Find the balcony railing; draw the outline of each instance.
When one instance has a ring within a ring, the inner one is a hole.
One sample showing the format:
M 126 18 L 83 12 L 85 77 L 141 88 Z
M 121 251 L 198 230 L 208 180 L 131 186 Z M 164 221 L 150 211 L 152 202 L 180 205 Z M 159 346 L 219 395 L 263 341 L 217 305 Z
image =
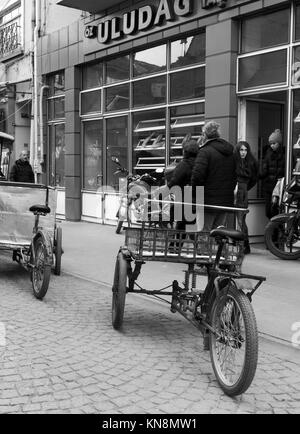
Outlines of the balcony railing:
M 21 34 L 20 27 L 21 17 L 18 18 L 4 25 L 0 26 L 0 58 L 8 56 L 13 53 L 21 47 Z

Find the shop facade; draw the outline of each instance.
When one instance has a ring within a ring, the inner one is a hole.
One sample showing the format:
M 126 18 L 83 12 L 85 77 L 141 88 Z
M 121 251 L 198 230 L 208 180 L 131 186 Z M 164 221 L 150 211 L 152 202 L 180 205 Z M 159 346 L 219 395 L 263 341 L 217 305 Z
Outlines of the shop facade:
M 166 166 L 182 157 L 182 142 L 188 138 L 200 139 L 203 124 L 212 118 L 221 124 L 222 136 L 234 145 L 239 140 L 247 140 L 261 164 L 270 134 L 276 128 L 283 129 L 286 152 L 286 173 L 290 176 L 297 152 L 300 121 L 300 73 L 300 7 L 295 1 L 235 1 L 149 0 L 103 2 L 91 1 L 85 2 L 87 17 L 65 28 L 41 38 L 39 49 L 39 68 L 42 81 L 49 87 L 45 100 L 45 117 L 44 140 L 47 145 L 47 181 L 59 188 L 59 213 L 70 220 L 84 220 L 102 223 L 114 222 L 118 205 L 118 183 L 111 157 L 115 156 L 130 170 L 138 173 L 149 172 Z M 251 192 L 249 224 L 253 242 L 262 236 L 266 222 L 260 182 Z M 63 5 L 83 9 L 82 2 L 66 0 L 57 2 Z

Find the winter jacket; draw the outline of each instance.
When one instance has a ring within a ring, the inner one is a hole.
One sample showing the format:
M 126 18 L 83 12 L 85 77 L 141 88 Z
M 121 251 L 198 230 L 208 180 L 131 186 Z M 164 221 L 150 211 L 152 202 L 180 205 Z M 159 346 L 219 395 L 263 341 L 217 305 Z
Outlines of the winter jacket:
M 34 183 L 35 181 L 34 174 L 31 166 L 28 161 L 24 162 L 21 160 L 17 160 L 13 166 L 10 173 L 10 181 L 14 182 L 27 183 Z
M 168 186 L 170 189 L 175 186 L 179 186 L 183 188 L 184 187 L 188 185 L 191 185 L 191 179 L 193 168 L 195 162 L 196 156 L 192 157 L 184 158 L 177 166 L 174 170 L 171 179 L 168 183 Z
M 204 200 L 206 205 L 210 205 L 230 207 L 234 205 L 234 192 L 237 180 L 236 171 L 236 165 L 234 155 L 234 150 L 232 145 L 224 140 L 219 138 L 207 141 L 204 146 L 200 149 L 195 163 L 191 181 L 193 187 L 200 186 L 204 186 Z
M 252 189 L 256 184 L 258 181 L 259 172 L 258 169 L 258 164 L 255 160 L 251 160 L 249 161 L 246 159 L 242 159 L 236 156 L 235 155 L 236 165 L 237 181 L 238 183 L 242 183 L 247 185 L 247 189 L 248 191 Z
M 270 148 L 268 149 L 264 159 L 261 173 L 259 178 L 263 179 L 263 188 L 266 193 L 271 193 L 276 186 L 277 180 L 285 176 L 285 154 L 284 150 L 281 146 L 277 151 L 274 151 Z

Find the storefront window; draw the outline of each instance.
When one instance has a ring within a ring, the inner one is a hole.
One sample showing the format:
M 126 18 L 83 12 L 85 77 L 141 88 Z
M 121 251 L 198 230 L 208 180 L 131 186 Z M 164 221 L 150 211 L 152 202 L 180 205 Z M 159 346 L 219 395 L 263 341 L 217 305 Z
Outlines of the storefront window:
M 139 107 L 148 106 L 159 104 L 166 104 L 166 98 L 167 80 L 166 76 L 158 76 L 160 77 L 151 78 L 144 80 L 140 80 L 133 83 L 133 104 L 135 108 Z
M 171 82 L 171 86 L 170 90 L 171 94 L 171 101 L 180 101 L 198 98 L 205 98 L 205 68 L 196 68 L 176 73 L 172 73 L 170 77 Z
M 280 50 L 275 52 L 241 58 L 239 60 L 239 91 L 251 88 L 275 85 L 282 84 L 286 84 L 287 80 L 287 50 Z
M 49 96 L 55 96 L 61 94 L 65 92 L 65 79 L 64 72 L 57 72 L 59 73 L 49 75 L 47 81 L 48 81 L 49 89 Z
M 129 56 L 126 56 L 115 59 L 106 62 L 106 84 L 111 84 L 116 82 L 129 80 L 130 76 L 130 58 Z
M 49 120 L 61 119 L 65 117 L 65 97 L 60 97 L 58 98 L 53 98 L 49 100 L 48 108 L 49 110 Z
M 103 84 L 103 64 L 101 63 L 96 63 L 98 64 L 88 65 L 83 68 L 83 90 L 101 87 Z
M 50 126 L 50 144 L 51 150 L 50 173 L 50 181 L 51 185 L 56 187 L 61 188 L 65 187 L 65 124 L 58 124 Z
M 300 40 L 300 3 L 298 6 L 297 4 L 295 11 L 296 9 L 295 16 L 295 40 L 298 41 Z
M 87 92 L 83 92 L 81 95 L 81 113 L 82 115 L 86 115 L 92 113 L 98 113 L 102 112 L 102 104 L 101 100 L 102 96 L 102 91 L 101 89 L 99 90 L 91 91 Z
M 189 140 L 196 140 L 200 146 L 202 137 L 202 127 L 205 122 L 205 103 L 199 104 L 181 106 L 175 107 L 170 110 L 170 117 L 171 121 L 170 132 L 170 157 L 171 161 L 177 161 L 181 159 L 183 154 L 182 151 L 182 147 L 185 142 Z
M 129 84 L 124 84 L 126 85 L 115 86 L 107 88 L 105 92 L 106 92 L 106 111 L 112 111 L 110 112 L 121 110 L 128 110 L 129 108 L 130 86 Z
M 185 38 L 175 41 L 171 43 L 171 68 L 180 68 L 197 63 L 201 63 L 205 62 L 205 52 L 206 38 L 204 33 L 198 35 Z
M 106 123 L 107 139 L 107 185 L 111 186 L 117 190 L 119 186 L 119 177 L 115 174 L 116 168 L 115 164 L 111 160 L 112 157 L 117 157 L 123 167 L 128 168 L 128 116 L 127 116 L 108 119 Z M 124 174 L 120 176 L 124 176 Z
M 103 156 L 103 121 L 97 119 L 97 121 L 84 122 L 84 184 L 83 186 L 85 190 L 92 191 L 97 191 L 103 184 L 103 172 L 102 168 Z
M 289 34 L 290 10 L 288 9 L 274 12 L 268 14 L 247 18 L 242 21 L 241 53 L 245 53 L 271 47 L 289 43 Z
M 292 145 L 293 143 L 292 158 L 292 169 L 294 169 L 296 165 L 297 161 L 297 159 L 300 159 L 300 90 L 295 90 L 294 93 L 294 108 L 293 113 L 294 117 L 293 134 L 293 138 Z
M 166 45 L 156 47 L 135 53 L 133 55 L 133 65 L 134 77 L 137 77 L 150 74 L 166 71 L 167 59 L 167 50 Z
M 133 135 L 133 145 L 134 153 L 133 158 L 134 170 L 139 171 L 154 171 L 159 167 L 165 167 L 166 135 L 166 114 L 165 110 L 154 110 L 152 111 L 144 112 L 133 115 L 133 124 L 134 128 Z

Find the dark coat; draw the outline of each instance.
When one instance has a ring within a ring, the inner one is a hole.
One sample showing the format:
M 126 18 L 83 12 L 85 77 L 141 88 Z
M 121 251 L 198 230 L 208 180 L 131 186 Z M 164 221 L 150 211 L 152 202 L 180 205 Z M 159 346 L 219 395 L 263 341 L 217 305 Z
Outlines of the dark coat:
M 168 183 L 168 186 L 170 189 L 175 186 L 179 186 L 183 188 L 184 187 L 188 185 L 191 185 L 191 178 L 196 156 L 192 157 L 185 157 L 177 166 L 174 170 L 171 179 Z
M 235 154 L 236 165 L 237 181 L 238 183 L 242 183 L 247 185 L 247 190 L 249 191 L 250 190 L 257 184 L 259 175 L 258 163 L 254 160 L 241 159 L 236 155 Z
M 263 188 L 266 193 L 271 193 L 276 186 L 277 180 L 285 176 L 285 154 L 284 150 L 281 146 L 277 151 L 274 151 L 270 148 L 268 149 L 264 159 L 261 173 L 259 178 L 263 179 Z
M 213 139 L 206 142 L 204 146 L 200 150 L 196 159 L 192 176 L 192 187 L 200 186 L 204 186 L 204 200 L 206 205 L 211 205 L 228 207 L 232 207 L 234 204 L 234 191 L 237 183 L 236 166 L 234 155 L 234 149 L 231 144 L 222 139 Z
M 27 183 L 35 183 L 35 180 L 33 171 L 31 166 L 28 161 L 24 162 L 21 160 L 17 160 L 13 166 L 10 173 L 10 181 L 14 182 Z

